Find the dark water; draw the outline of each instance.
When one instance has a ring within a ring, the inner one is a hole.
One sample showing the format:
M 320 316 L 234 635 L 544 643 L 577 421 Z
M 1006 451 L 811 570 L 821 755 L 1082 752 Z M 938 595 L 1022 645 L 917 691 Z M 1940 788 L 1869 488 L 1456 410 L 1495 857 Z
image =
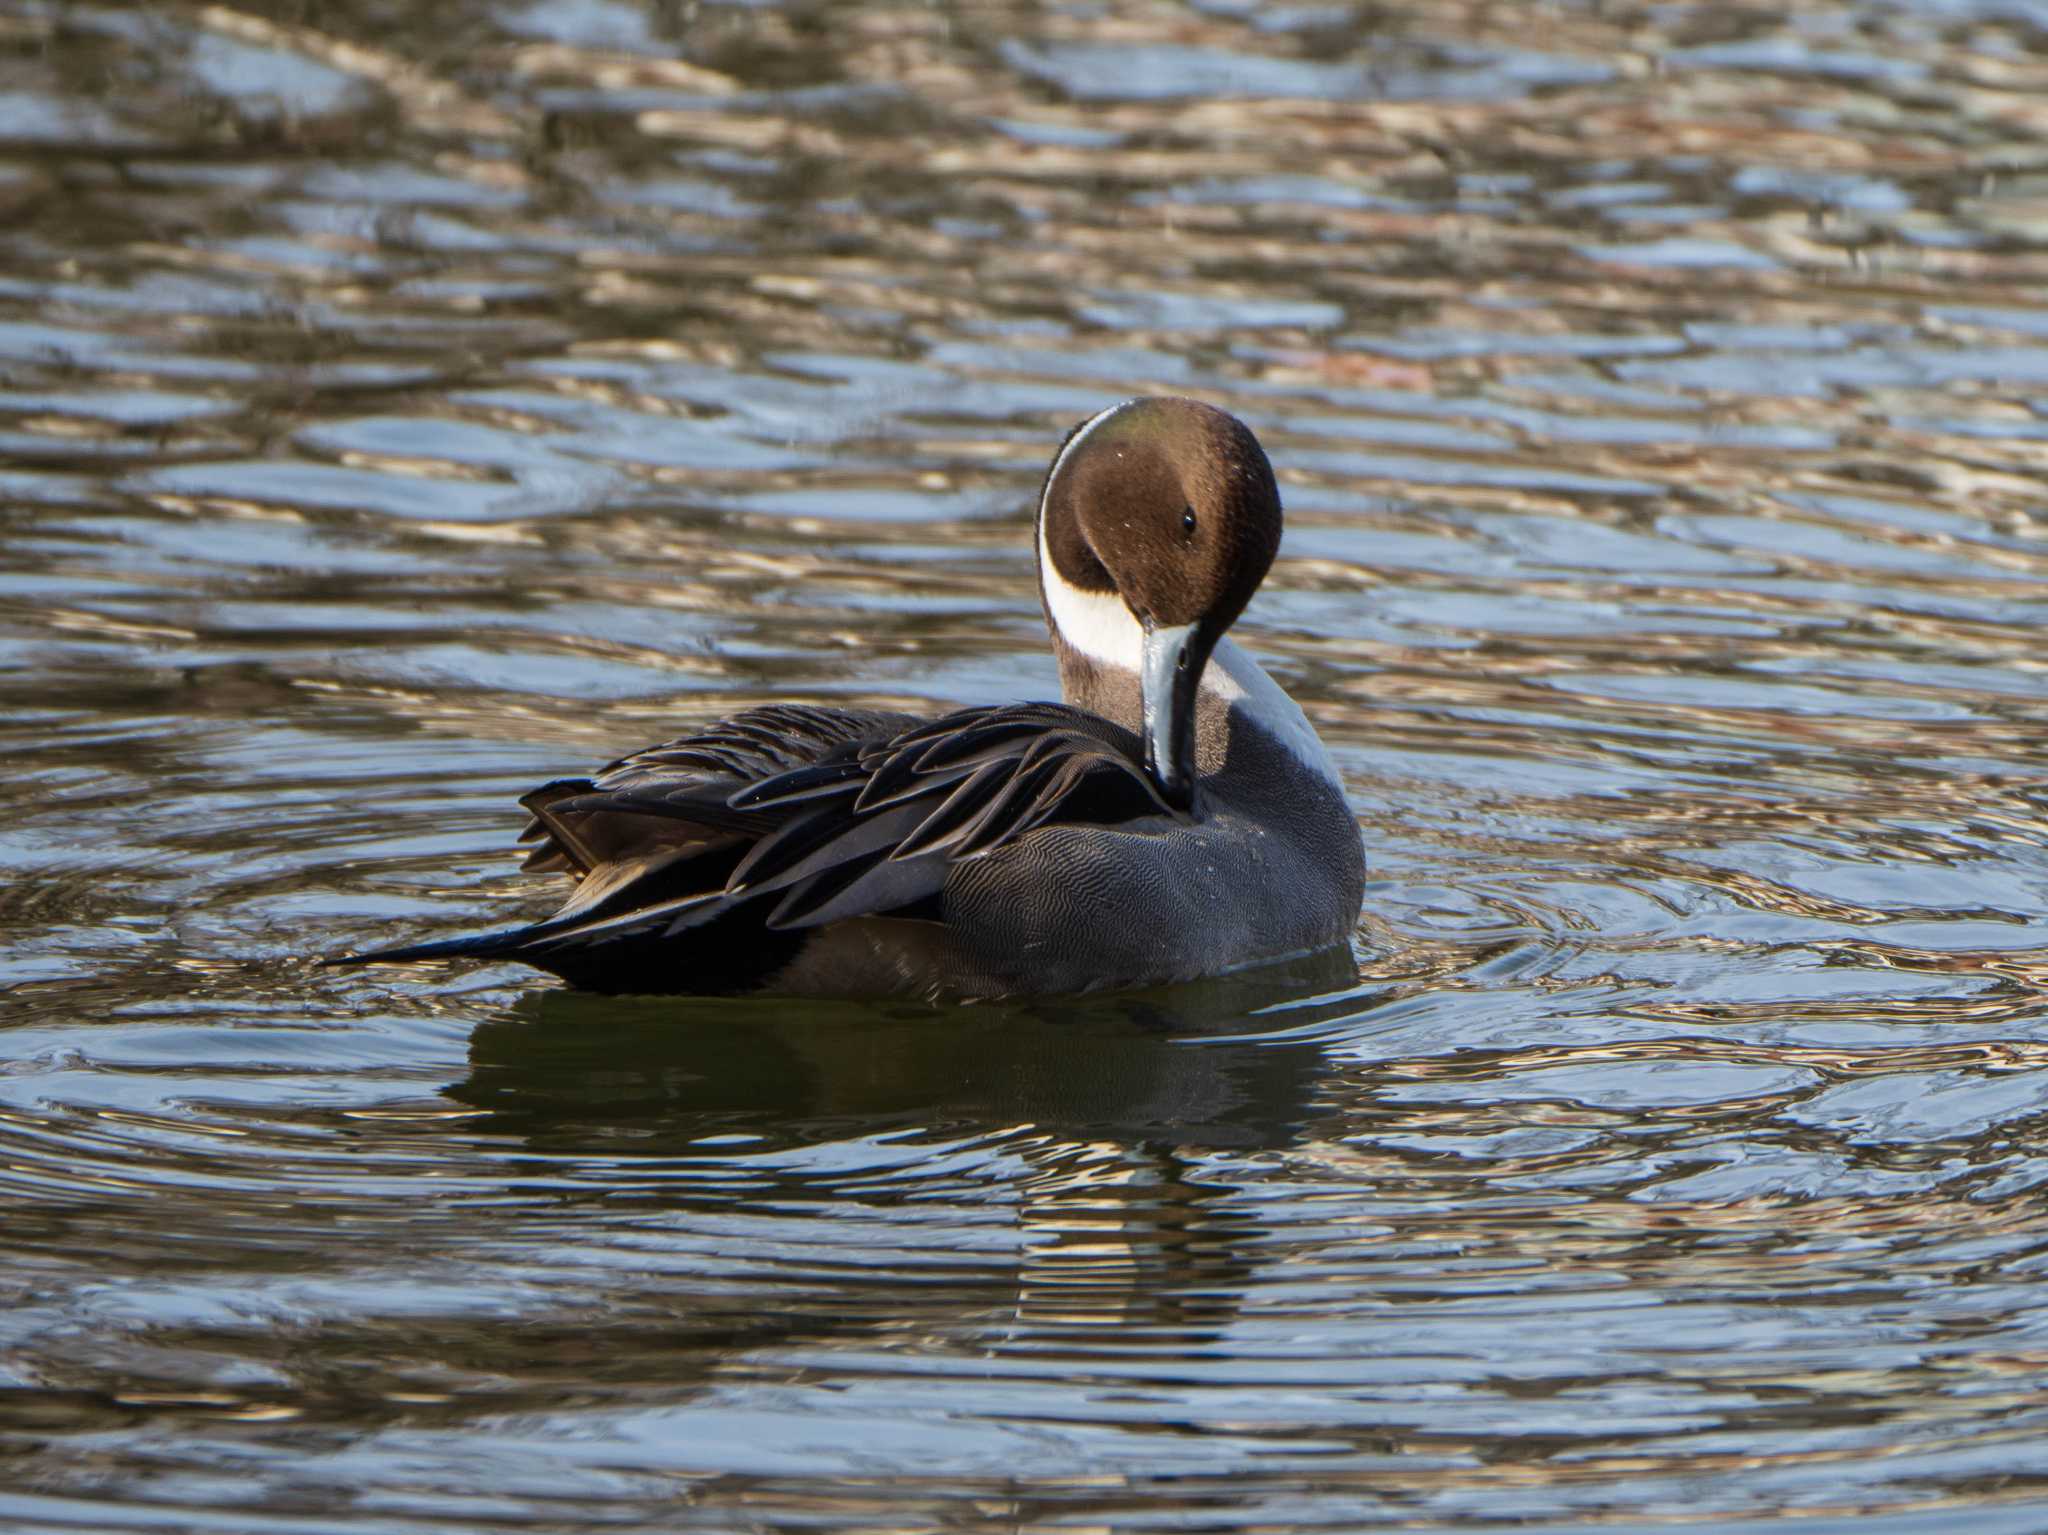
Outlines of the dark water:
M 2030 0 L 1798 5 L 974 6 L 295 3 L 120 8 L 0 2 L 0 1218 L 0 1524 L 11 1530 L 1317 1530 L 1591 1524 L 1929 1535 L 2048 1527 L 2048 10 Z M 508 857 L 518 791 L 747 703 L 784 697 L 941 704 L 1050 692 L 1027 543 L 1029 499 L 1060 431 L 1108 401 L 1162 389 L 1228 404 L 1263 434 L 1291 509 L 1287 549 L 1244 634 L 1315 718 L 1346 771 L 1374 873 L 1354 969 L 1129 998 L 958 1009 L 584 1000 L 509 970 L 322 974 L 311 953 L 505 920 L 549 901 Z

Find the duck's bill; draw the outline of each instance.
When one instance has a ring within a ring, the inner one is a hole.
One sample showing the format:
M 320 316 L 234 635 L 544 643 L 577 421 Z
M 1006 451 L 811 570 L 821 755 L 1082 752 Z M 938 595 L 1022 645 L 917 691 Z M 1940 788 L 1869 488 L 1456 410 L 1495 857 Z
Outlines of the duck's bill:
M 1145 768 L 1169 804 L 1183 811 L 1192 807 L 1194 783 L 1193 745 L 1195 706 L 1201 668 L 1207 657 L 1194 624 L 1167 627 L 1146 625 L 1144 631 L 1141 683 Z

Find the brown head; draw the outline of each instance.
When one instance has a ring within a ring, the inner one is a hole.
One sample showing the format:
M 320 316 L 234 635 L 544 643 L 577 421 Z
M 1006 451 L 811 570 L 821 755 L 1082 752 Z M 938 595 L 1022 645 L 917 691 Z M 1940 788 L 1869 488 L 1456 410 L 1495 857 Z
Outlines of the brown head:
M 1041 591 L 1055 639 L 1100 666 L 1129 668 L 1139 679 L 1148 768 L 1170 801 L 1186 807 L 1193 795 L 1192 737 L 1196 691 L 1212 650 L 1262 582 L 1279 546 L 1282 519 L 1277 487 L 1267 457 L 1248 428 L 1229 414 L 1189 399 L 1154 396 L 1130 401 L 1093 416 L 1067 437 L 1048 474 L 1038 508 Z

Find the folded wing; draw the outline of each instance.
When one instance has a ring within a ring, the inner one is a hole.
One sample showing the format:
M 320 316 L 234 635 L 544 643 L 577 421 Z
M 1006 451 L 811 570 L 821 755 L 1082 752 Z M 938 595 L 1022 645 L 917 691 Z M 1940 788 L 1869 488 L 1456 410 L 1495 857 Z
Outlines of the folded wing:
M 1109 824 L 1171 813 L 1145 773 L 1136 736 L 1096 716 L 1063 705 L 1039 703 L 963 710 L 932 720 L 879 712 L 784 705 L 745 711 L 698 733 L 623 757 L 591 778 L 552 782 L 522 800 L 534 818 L 521 839 L 536 843 L 525 867 L 569 871 L 578 886 L 557 916 L 522 929 L 353 957 L 347 962 L 464 956 L 518 958 L 587 983 L 601 954 L 633 951 L 638 974 L 654 944 L 683 969 L 701 937 L 786 958 L 803 930 L 854 917 L 896 915 L 943 921 L 942 893 L 949 868 L 987 855 L 1051 822 Z

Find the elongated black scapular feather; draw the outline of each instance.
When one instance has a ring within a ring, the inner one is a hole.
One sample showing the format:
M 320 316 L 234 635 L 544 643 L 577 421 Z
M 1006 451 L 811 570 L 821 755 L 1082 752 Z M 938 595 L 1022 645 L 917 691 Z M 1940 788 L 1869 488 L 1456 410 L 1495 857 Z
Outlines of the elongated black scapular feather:
M 769 928 L 780 931 L 800 930 L 867 915 L 903 911 L 930 899 L 931 893 L 943 884 L 946 862 L 942 856 L 905 860 L 877 854 L 863 863 L 851 863 L 831 879 L 815 878 L 788 892 L 767 919 Z
M 897 850 L 907 833 L 918 826 L 926 807 L 906 804 L 887 813 L 856 817 L 828 812 L 813 816 L 805 828 L 807 836 L 792 839 L 788 850 L 777 848 L 734 876 L 734 889 L 743 886 L 750 893 L 767 894 L 828 874 L 837 867 L 849 864 L 865 865 L 872 856 L 887 857 Z
M 568 869 L 581 884 L 558 916 L 522 929 L 348 957 L 339 963 L 450 956 L 519 958 L 605 989 L 627 989 L 662 966 L 694 965 L 692 990 L 744 989 L 765 979 L 761 966 L 785 964 L 806 929 L 858 917 L 908 913 L 943 922 L 942 892 L 951 866 L 988 855 L 1039 826 L 1062 821 L 1102 825 L 1170 814 L 1144 768 L 1136 736 L 1104 719 L 1063 705 L 1028 704 L 958 711 L 933 720 L 876 712 L 789 705 L 746 711 L 698 733 L 620 758 L 590 779 L 561 779 L 527 795 L 529 867 Z
M 988 804 L 990 796 L 999 792 L 1007 777 L 1000 764 L 986 763 L 949 792 L 937 792 L 921 801 L 912 801 L 909 805 L 927 812 L 918 817 L 902 840 L 899 850 L 904 856 L 912 856 L 955 834 Z M 907 807 L 898 805 L 896 813 Z
M 866 775 L 857 759 L 836 757 L 831 761 L 786 771 L 737 791 L 729 797 L 728 804 L 735 810 L 775 809 L 794 804 L 846 795 L 857 795 L 865 785 Z
M 920 850 L 943 851 L 962 857 L 982 855 L 1008 842 L 1011 831 L 1036 807 L 1039 795 L 1050 784 L 1060 763 L 1042 761 L 1013 771 L 951 836 L 915 848 L 907 846 L 901 850 L 904 857 Z

